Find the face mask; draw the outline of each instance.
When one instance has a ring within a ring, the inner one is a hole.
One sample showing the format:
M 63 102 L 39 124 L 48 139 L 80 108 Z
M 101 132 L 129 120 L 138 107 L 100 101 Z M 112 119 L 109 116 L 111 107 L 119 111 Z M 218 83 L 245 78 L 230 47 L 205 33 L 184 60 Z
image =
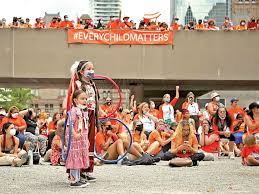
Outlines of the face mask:
M 136 128 L 136 130 L 141 132 L 142 130 L 143 132 L 143 125 L 137 125 Z
M 94 77 L 94 70 L 87 70 L 84 72 L 84 76 L 90 79 L 93 79 Z
M 16 129 L 12 128 L 10 131 L 10 135 L 14 136 L 16 133 Z
M 163 99 L 164 102 L 168 102 L 169 103 L 170 102 L 170 98 L 166 97 L 164 98 Z
M 166 128 L 167 127 L 161 126 L 159 128 L 160 131 L 164 131 Z
M 86 109 L 88 107 L 85 105 L 78 104 L 77 107 L 82 110 Z
M 243 26 L 246 24 L 243 22 L 240 24 Z
M 215 99 L 218 103 L 220 101 L 220 97 L 218 95 L 216 98 L 215 96 Z
M 63 19 L 66 21 L 68 21 L 68 18 Z
M 112 126 L 110 125 L 109 124 L 106 128 L 106 130 L 112 130 Z
M 149 112 L 144 111 L 143 110 L 143 115 L 145 115 Z
M 18 117 L 18 113 L 13 113 L 12 116 L 12 118 L 17 118 Z

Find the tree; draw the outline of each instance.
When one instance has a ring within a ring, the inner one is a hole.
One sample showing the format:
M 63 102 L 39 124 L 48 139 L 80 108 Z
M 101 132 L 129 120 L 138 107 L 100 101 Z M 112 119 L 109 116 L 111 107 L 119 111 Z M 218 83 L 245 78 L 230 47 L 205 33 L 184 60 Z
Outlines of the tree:
M 25 108 L 28 108 L 31 102 L 35 96 L 31 93 L 31 89 L 25 88 L 0 88 L 0 106 L 2 106 L 8 110 L 11 106 L 16 106 L 21 110 Z

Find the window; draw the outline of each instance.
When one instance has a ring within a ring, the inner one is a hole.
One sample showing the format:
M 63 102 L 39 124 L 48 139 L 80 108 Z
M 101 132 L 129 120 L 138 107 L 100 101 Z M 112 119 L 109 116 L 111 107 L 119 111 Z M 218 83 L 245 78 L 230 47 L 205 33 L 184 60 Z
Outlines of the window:
M 256 3 L 256 0 L 252 0 L 252 3 Z
M 54 105 L 52 104 L 50 104 L 50 109 L 49 109 L 51 113 L 54 112 Z
M 47 104 L 45 104 L 45 112 L 49 112 L 49 105 Z

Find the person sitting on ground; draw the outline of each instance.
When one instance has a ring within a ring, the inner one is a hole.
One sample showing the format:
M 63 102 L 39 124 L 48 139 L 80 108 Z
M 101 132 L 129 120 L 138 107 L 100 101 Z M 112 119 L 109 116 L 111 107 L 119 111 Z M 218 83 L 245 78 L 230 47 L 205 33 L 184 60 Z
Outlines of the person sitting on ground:
M 158 120 L 159 119 L 155 117 L 148 112 L 150 111 L 148 103 L 144 102 L 140 104 L 138 109 L 138 113 L 139 114 L 135 115 L 134 120 L 140 120 L 143 124 L 145 133 L 148 139 L 150 133 L 155 130 L 155 124 Z
M 209 120 L 208 119 L 204 119 L 202 122 L 201 126 L 199 129 L 199 134 L 200 132 L 199 139 L 199 143 L 201 146 L 201 150 L 205 155 L 204 160 L 207 161 L 214 160 L 213 152 L 217 152 L 219 145 L 219 139 L 218 135 L 212 133 L 211 124 Z
M 51 147 L 51 151 L 50 160 L 52 165 L 55 166 L 60 164 L 62 165 L 65 163 L 62 160 L 61 153 L 62 155 L 62 137 L 64 129 L 64 125 L 65 121 L 63 120 L 59 120 L 57 123 L 57 130 L 55 131 L 55 135 L 52 141 Z
M 220 102 L 220 96 L 217 92 L 213 92 L 212 94 L 211 92 L 211 100 L 208 104 L 207 110 L 210 116 L 209 120 L 210 119 L 212 119 L 212 118 L 215 114 L 221 103 Z
M 119 119 L 127 126 L 130 131 L 130 133 L 133 129 L 133 123 L 131 115 L 129 110 L 127 109 L 123 109 L 121 116 L 122 117 L 117 119 Z M 123 136 L 128 136 L 128 132 L 125 126 L 121 124 L 119 124 L 118 127 L 118 133 Z
M 149 101 L 149 109 L 150 107 L 149 113 L 155 117 L 158 118 L 159 116 L 159 111 L 155 108 L 156 106 L 155 107 L 155 102 L 153 101 Z
M 7 113 L 6 112 L 5 108 L 1 107 L 0 108 L 0 128 L 1 130 L 2 122 L 3 118 L 5 118 Z M 1 136 L 2 132 L 0 129 L 0 134 Z
M 170 151 L 173 155 L 172 154 L 172 158 L 179 157 L 175 159 L 172 159 L 169 163 L 169 165 L 173 167 L 192 166 L 197 166 L 199 161 L 203 160 L 205 156 L 203 153 L 199 153 L 198 150 L 198 142 L 196 136 L 195 136 L 193 127 L 189 122 L 184 120 L 179 123 L 175 133 L 174 135 L 174 139 L 172 141 L 172 147 Z
M 179 98 L 179 86 L 176 86 L 176 95 L 173 100 L 170 100 L 170 94 L 165 94 L 163 97 L 163 103 L 159 108 L 159 119 L 162 119 L 169 125 L 173 122 L 175 121 L 174 114 L 174 107 L 176 104 Z
M 239 99 L 235 97 L 233 97 L 230 102 L 231 102 L 231 104 L 229 108 L 227 110 L 231 119 L 233 122 L 237 121 L 237 115 L 240 114 L 244 117 L 245 115 L 245 113 L 242 107 L 241 108 L 238 104 Z
M 57 129 L 57 123 L 61 118 L 61 114 L 59 112 L 55 112 L 57 113 L 54 113 L 52 121 L 50 121 L 47 127 L 48 129 L 48 142 L 49 140 L 48 144 L 48 148 L 49 150 L 52 144 L 52 141 L 55 135 L 55 133 Z
M 125 153 L 125 150 L 128 149 L 129 143 L 129 141 L 125 139 L 119 139 L 117 135 L 116 134 L 112 132 L 113 128 L 110 121 L 106 121 L 108 122 L 101 123 L 101 127 L 100 131 L 96 134 L 96 151 L 98 155 L 103 156 L 104 159 L 109 160 L 115 160 L 119 159 L 123 157 Z M 135 148 L 134 143 L 131 147 L 130 152 L 131 156 L 130 156 L 132 160 L 142 157 L 142 153 L 141 153 Z M 123 163 L 121 159 L 118 163 L 119 164 Z
M 150 133 L 148 140 L 149 142 L 149 146 L 146 152 L 150 154 L 151 155 L 158 156 L 162 158 L 164 154 L 165 153 L 170 149 L 171 145 L 171 141 L 173 137 L 171 134 L 165 132 L 167 132 L 168 125 L 161 119 L 157 122 L 156 127 L 156 129 Z
M 182 112 L 182 120 L 180 122 L 183 120 L 185 120 L 189 122 L 193 127 L 195 131 L 195 135 L 196 134 L 195 121 L 195 120 L 191 118 L 189 110 L 185 109 L 183 109 Z
M 254 102 L 249 105 L 249 110 L 247 114 L 244 119 L 245 122 L 248 128 L 248 134 L 251 134 L 255 136 L 258 142 L 259 140 L 259 102 Z
M 26 162 L 28 158 L 28 154 L 23 150 L 21 150 L 18 148 L 19 144 L 19 140 L 16 136 L 15 138 L 16 130 L 13 124 L 9 122 L 8 122 L 3 125 L 2 132 L 4 134 L 0 135 L 0 166 L 3 165 L 10 165 L 19 167 L 26 163 Z
M 257 144 L 256 143 L 256 139 L 253 135 L 249 135 L 245 138 L 244 143 L 245 145 L 243 149 L 241 154 L 242 158 L 242 163 L 243 165 L 252 166 L 259 166 L 259 145 Z
M 143 123 L 140 121 L 137 120 L 133 122 L 133 130 L 132 134 L 133 140 L 133 144 L 137 144 L 138 148 L 140 146 L 142 150 L 146 151 L 148 147 L 149 143 L 146 136 L 144 132 Z
M 235 137 L 231 131 L 232 122 L 230 117 L 225 107 L 224 106 L 220 106 L 216 112 L 212 120 L 212 133 L 218 135 L 221 141 L 221 151 L 229 156 L 230 159 L 234 159 L 234 147 Z
M 27 127 L 27 125 L 25 121 L 19 114 L 19 109 L 15 106 L 10 107 L 10 108 L 6 117 L 2 119 L 2 126 L 5 123 L 9 122 L 15 125 L 14 126 L 14 127 L 17 131 L 16 137 L 20 138 L 19 139 L 19 148 L 21 148 L 22 150 L 25 140 L 25 136 L 24 134 Z M 1 126 L 0 128 L 2 128 Z
M 235 145 L 234 150 L 235 148 L 235 152 L 238 156 L 240 154 L 240 150 L 242 150 L 243 146 L 243 141 L 244 137 L 243 137 L 246 132 L 247 134 L 247 127 L 244 121 L 244 118 L 242 114 L 237 114 L 236 119 L 236 121 L 234 121 L 232 127 L 231 126 L 231 131 L 235 137 Z
M 182 104 L 182 109 L 187 109 L 189 112 L 191 118 L 194 119 L 195 123 L 195 128 L 198 129 L 199 125 L 199 118 L 201 115 L 200 109 L 198 104 L 199 103 L 195 102 L 195 94 L 194 96 L 193 92 L 189 92 L 186 97 L 186 101 Z

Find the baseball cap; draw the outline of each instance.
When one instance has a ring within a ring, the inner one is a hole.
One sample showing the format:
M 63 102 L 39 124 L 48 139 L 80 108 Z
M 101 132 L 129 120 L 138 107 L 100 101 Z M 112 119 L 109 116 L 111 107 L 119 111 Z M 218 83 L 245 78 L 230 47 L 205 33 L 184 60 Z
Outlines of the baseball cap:
M 230 101 L 232 103 L 236 101 L 240 101 L 239 100 L 237 97 L 233 97 Z

